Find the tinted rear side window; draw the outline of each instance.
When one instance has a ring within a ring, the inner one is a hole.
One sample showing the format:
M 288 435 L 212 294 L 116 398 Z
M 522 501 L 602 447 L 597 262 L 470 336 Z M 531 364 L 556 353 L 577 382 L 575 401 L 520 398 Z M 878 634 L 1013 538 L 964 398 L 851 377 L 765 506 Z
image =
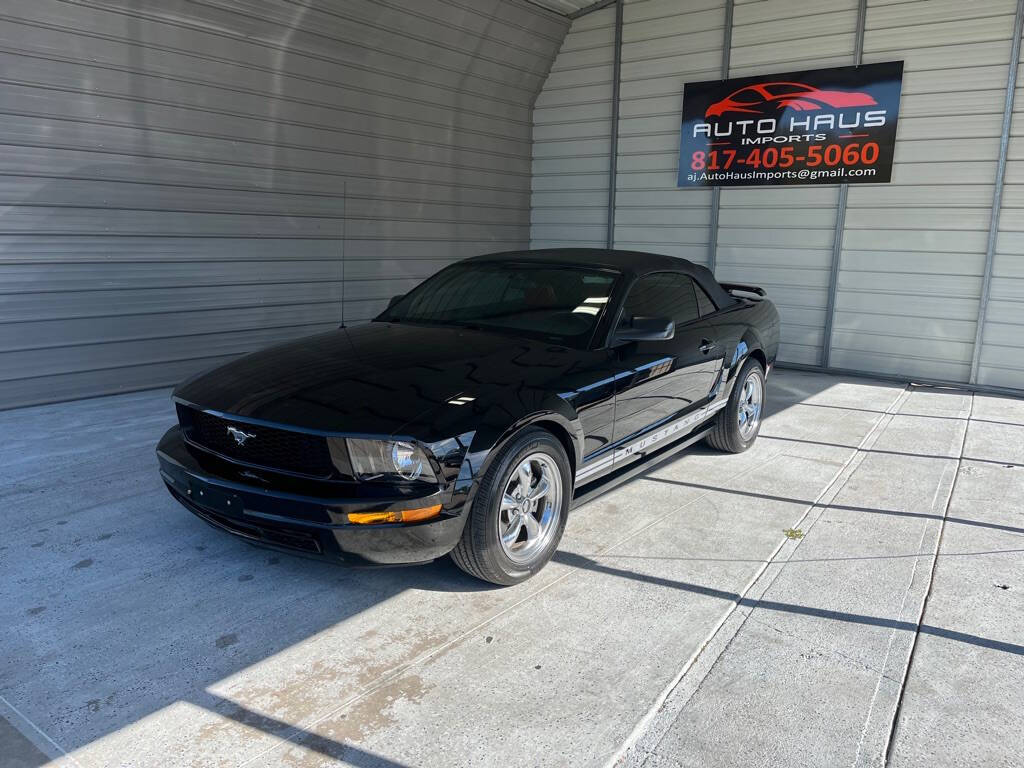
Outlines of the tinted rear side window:
M 699 283 L 694 282 L 695 289 L 699 310 L 702 318 L 718 310 L 714 303 L 704 290 Z
M 640 278 L 631 288 L 625 302 L 622 318 L 622 324 L 629 325 L 634 317 L 669 317 L 679 326 L 697 319 L 700 315 L 693 282 L 689 277 L 675 273 L 657 273 Z

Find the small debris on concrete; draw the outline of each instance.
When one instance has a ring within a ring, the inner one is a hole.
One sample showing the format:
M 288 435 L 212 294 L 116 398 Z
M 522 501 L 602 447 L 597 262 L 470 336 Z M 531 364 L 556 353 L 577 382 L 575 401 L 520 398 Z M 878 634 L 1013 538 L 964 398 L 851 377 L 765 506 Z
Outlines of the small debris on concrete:
M 789 539 L 802 539 L 804 536 L 804 532 L 800 529 L 794 529 L 790 528 L 783 531 L 784 535 Z

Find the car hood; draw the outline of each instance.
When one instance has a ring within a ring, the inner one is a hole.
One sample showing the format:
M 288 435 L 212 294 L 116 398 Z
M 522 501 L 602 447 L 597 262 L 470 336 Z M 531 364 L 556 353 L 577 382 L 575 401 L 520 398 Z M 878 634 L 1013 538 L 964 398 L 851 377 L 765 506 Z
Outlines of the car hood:
M 536 387 L 566 374 L 578 361 L 578 352 L 543 342 L 466 329 L 376 322 L 302 338 L 249 354 L 190 379 L 175 389 L 175 398 L 201 408 L 253 419 L 320 431 L 388 435 L 399 433 L 413 421 L 424 424 L 423 415 L 435 409 L 461 409 L 457 397 L 472 398 L 473 408 L 462 408 L 466 415 L 509 391 Z M 452 424 L 452 413 L 447 413 L 442 421 Z

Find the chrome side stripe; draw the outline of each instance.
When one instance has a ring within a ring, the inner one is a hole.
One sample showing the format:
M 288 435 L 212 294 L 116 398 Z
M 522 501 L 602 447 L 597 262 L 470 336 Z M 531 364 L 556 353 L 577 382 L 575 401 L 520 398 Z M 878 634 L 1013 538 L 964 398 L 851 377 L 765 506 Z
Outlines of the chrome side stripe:
M 606 456 L 584 467 L 576 473 L 575 480 L 577 484 L 589 477 L 610 468 L 614 460 L 614 450 L 611 454 Z
M 702 422 L 711 415 L 727 405 L 729 398 L 721 398 L 675 421 L 669 423 L 647 434 L 630 444 L 616 449 L 609 455 L 603 457 L 584 467 L 576 473 L 575 480 L 577 484 L 606 470 L 616 463 L 626 460 L 656 445 L 689 432 L 693 426 Z

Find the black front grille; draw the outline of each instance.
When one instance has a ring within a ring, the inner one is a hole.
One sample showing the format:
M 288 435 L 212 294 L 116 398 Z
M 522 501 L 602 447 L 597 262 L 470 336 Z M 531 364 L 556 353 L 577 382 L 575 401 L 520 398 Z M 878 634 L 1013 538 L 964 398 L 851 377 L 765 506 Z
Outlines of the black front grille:
M 178 404 L 179 420 L 187 440 L 198 446 L 243 463 L 318 478 L 328 478 L 338 474 L 331 459 L 327 438 L 317 435 L 234 421 Z M 238 430 L 246 435 L 241 444 L 229 429 Z

